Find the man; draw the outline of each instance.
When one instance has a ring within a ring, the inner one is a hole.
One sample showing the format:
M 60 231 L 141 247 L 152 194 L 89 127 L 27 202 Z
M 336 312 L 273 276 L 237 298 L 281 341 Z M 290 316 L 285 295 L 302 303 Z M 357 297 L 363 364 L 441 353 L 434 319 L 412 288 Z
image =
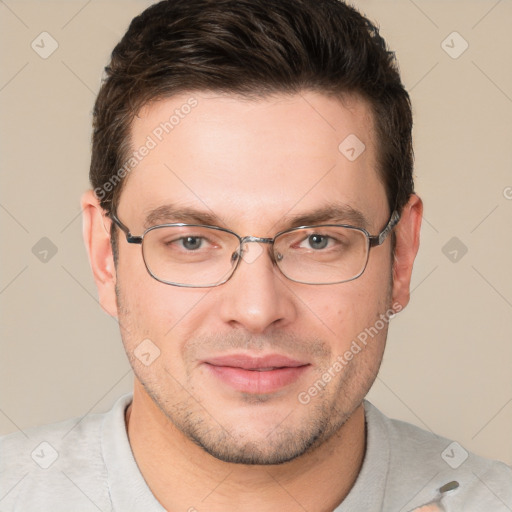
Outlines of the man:
M 409 511 L 413 510 L 512 511 L 512 471 L 503 464 L 471 455 L 454 469 L 440 457 L 452 442 L 404 423 L 388 419 L 364 399 L 376 377 L 382 358 L 390 319 L 407 305 L 412 268 L 418 248 L 423 203 L 413 191 L 410 105 L 395 64 L 376 28 L 350 6 L 335 0 L 169 0 L 151 6 L 133 22 L 114 52 L 95 106 L 90 191 L 83 196 L 84 236 L 102 307 L 119 321 L 123 342 L 136 377 L 133 395 L 122 397 L 110 412 L 32 430 L 28 440 L 17 433 L 1 440 L 1 510 L 235 511 Z M 49 462 L 37 467 L 30 455 L 37 445 L 36 454 Z

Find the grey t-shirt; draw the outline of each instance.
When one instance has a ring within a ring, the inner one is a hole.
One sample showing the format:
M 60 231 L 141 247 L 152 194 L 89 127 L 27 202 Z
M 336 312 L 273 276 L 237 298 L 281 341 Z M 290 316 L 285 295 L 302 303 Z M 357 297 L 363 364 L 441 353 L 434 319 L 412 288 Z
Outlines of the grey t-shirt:
M 132 453 L 126 431 L 124 413 L 131 400 L 131 395 L 125 395 L 118 400 L 109 412 L 39 427 L 0 438 L 0 512 L 50 511 L 55 512 L 115 511 L 124 512 L 160 512 L 164 510 L 151 492 L 138 468 Z M 466 452 L 460 445 L 403 422 L 389 419 L 370 403 L 364 401 L 367 430 L 367 447 L 361 471 L 350 493 L 334 512 L 407 512 L 436 501 L 447 512 L 512 512 L 512 469 L 502 463 L 491 461 Z M 190 510 L 207 511 L 207 503 L 190 503 Z M 438 491 L 446 485 L 458 488 L 445 492 Z

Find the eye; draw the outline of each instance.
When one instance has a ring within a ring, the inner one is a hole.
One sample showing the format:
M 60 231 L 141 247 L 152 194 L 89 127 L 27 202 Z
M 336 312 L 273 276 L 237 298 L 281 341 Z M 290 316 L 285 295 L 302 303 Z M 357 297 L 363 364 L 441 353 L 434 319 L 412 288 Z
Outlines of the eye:
M 188 236 L 178 239 L 177 241 L 181 243 L 181 244 L 186 250 L 190 250 L 192 251 L 200 249 L 202 247 L 204 240 L 202 237 L 194 236 Z
M 167 251 L 186 253 L 203 253 L 219 246 L 215 241 L 208 238 L 198 233 L 180 233 L 181 236 L 173 235 L 164 237 L 160 240 L 160 244 L 163 249 Z
M 319 234 L 310 234 L 299 246 L 299 247 L 318 250 L 324 249 L 328 247 L 332 237 L 328 236 Z

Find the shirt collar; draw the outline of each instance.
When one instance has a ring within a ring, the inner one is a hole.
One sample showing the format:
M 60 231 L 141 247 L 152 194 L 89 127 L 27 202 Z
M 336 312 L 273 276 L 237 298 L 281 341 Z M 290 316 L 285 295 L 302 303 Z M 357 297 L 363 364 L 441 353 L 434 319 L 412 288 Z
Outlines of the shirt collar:
M 145 481 L 135 461 L 126 430 L 125 417 L 125 411 L 132 400 L 132 393 L 119 397 L 110 413 L 105 415 L 101 435 L 102 451 L 108 475 L 109 489 L 113 510 L 125 512 L 144 510 L 146 512 L 165 512 L 165 510 L 155 498 Z
M 108 475 L 109 489 L 113 509 L 125 512 L 143 510 L 147 512 L 165 512 L 165 510 L 152 494 L 137 465 L 130 446 L 125 423 L 125 411 L 132 400 L 132 393 L 119 397 L 110 413 L 106 414 L 102 426 L 101 439 L 103 456 Z M 374 406 L 365 400 L 366 449 L 362 467 L 354 485 L 347 496 L 333 512 L 352 512 L 357 509 L 367 512 L 381 512 L 389 468 L 390 447 L 385 427 L 380 416 Z
M 372 404 L 364 399 L 366 434 L 366 448 L 362 466 L 355 483 L 347 496 L 333 512 L 352 512 L 356 510 L 363 510 L 367 512 L 381 512 L 389 469 L 390 451 L 389 440 L 381 416 Z

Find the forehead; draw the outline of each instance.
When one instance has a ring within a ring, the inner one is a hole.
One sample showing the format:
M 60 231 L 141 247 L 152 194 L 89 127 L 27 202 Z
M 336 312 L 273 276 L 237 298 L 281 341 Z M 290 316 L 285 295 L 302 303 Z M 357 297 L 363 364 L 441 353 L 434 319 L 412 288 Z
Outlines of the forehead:
M 144 107 L 132 123 L 131 145 L 137 161 L 129 173 L 120 201 L 121 215 L 140 226 L 145 214 L 166 204 L 208 212 L 233 229 L 243 223 L 266 228 L 279 222 L 288 215 L 297 215 L 329 204 L 342 203 L 355 210 L 361 211 L 370 219 L 388 215 L 384 188 L 377 172 L 375 140 L 372 115 L 366 102 L 356 97 L 345 97 L 343 101 L 312 92 L 247 100 L 239 97 L 202 92 L 195 92 L 157 101 Z

